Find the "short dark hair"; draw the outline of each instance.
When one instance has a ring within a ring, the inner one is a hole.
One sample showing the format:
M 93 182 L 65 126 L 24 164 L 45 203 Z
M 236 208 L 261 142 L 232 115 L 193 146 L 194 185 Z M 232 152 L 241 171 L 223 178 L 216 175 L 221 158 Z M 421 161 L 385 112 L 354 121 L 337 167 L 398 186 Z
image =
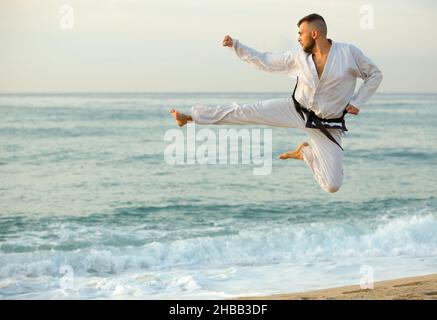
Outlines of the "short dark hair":
M 310 14 L 300 19 L 297 25 L 298 27 L 304 22 L 311 23 L 315 25 L 318 31 L 319 31 L 324 35 L 326 36 L 327 34 L 327 27 L 326 23 L 324 19 L 321 15 L 314 13 L 312 14 Z

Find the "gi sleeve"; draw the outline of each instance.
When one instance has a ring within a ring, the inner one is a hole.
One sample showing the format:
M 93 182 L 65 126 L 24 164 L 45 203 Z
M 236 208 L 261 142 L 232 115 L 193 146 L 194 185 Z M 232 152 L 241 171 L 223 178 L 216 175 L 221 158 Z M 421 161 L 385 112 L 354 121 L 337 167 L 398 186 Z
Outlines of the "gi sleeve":
M 240 58 L 256 69 L 272 73 L 284 73 L 282 74 L 290 73 L 295 66 L 294 54 L 290 51 L 280 52 L 260 52 L 247 46 L 243 44 L 237 39 L 233 39 L 233 47 L 231 48 L 237 55 Z
M 383 77 L 381 70 L 366 56 L 362 52 L 361 50 L 354 46 L 350 44 L 350 49 L 358 69 L 359 77 L 364 80 L 359 89 L 356 93 L 352 98 L 350 102 L 354 107 L 360 108 L 364 103 L 368 101 L 370 97 L 374 94 L 382 81 Z

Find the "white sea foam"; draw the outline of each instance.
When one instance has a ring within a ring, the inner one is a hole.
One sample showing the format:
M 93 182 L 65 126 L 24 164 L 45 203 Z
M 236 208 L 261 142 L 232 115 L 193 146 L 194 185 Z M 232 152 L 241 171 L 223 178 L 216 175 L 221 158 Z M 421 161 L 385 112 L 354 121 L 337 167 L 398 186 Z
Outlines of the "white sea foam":
M 291 272 L 304 269 L 312 270 L 322 278 L 330 273 L 329 268 L 323 270 L 322 265 L 330 266 L 331 270 L 336 270 L 343 265 L 354 264 L 365 259 L 371 260 L 378 267 L 384 266 L 389 260 L 422 258 L 426 261 L 437 256 L 437 219 L 433 214 L 426 214 L 393 219 L 370 228 L 362 225 L 318 223 L 243 230 L 237 235 L 192 238 L 162 242 L 153 242 L 140 247 L 114 248 L 116 247 L 87 248 L 70 251 L 40 251 L 17 253 L 1 253 L 0 260 L 0 293 L 3 297 L 14 297 L 23 292 L 34 292 L 35 297 L 49 289 L 56 291 L 60 277 L 59 270 L 60 265 L 70 265 L 81 286 L 75 290 L 81 294 L 89 294 L 90 298 L 102 297 L 103 292 L 108 292 L 115 297 L 133 294 L 138 297 L 170 296 L 174 294 L 193 296 L 206 294 L 211 291 L 227 294 L 243 289 L 248 280 L 246 270 L 253 272 L 274 266 L 272 273 L 279 272 L 287 265 Z M 271 286 L 267 280 L 259 279 L 259 284 L 264 283 L 265 287 L 257 286 L 258 290 L 268 290 Z M 37 280 L 44 277 L 50 281 L 39 285 Z M 37 282 L 29 288 L 29 280 Z M 280 282 L 273 286 L 280 291 Z M 219 283 L 227 283 L 224 288 Z

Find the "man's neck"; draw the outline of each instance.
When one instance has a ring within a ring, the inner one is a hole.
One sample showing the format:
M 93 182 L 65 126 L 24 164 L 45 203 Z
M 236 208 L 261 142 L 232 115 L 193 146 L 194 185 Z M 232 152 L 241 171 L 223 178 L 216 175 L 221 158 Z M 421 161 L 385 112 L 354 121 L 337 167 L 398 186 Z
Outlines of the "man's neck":
M 318 41 L 314 47 L 312 54 L 314 58 L 321 58 L 326 57 L 329 53 L 330 49 L 332 45 L 332 40 L 330 39 L 323 39 L 319 41 Z

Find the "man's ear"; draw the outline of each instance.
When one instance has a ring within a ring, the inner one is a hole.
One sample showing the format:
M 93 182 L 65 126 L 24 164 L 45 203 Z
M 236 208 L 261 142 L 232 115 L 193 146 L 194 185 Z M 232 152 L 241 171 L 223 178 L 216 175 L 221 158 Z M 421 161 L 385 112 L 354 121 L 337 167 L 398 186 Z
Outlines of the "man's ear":
M 311 37 L 315 40 L 318 36 L 318 31 L 316 30 L 312 30 L 311 33 Z

